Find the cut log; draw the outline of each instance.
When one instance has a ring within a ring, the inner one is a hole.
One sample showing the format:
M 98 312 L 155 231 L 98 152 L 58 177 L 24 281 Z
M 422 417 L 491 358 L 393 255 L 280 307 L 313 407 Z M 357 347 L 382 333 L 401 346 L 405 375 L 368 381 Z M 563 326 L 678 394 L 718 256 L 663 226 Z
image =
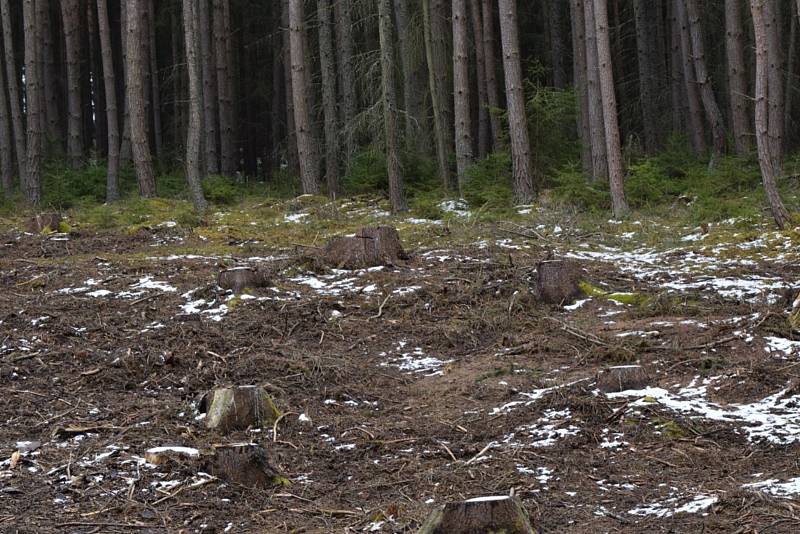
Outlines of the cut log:
M 41 233 L 46 231 L 53 232 L 59 231 L 59 226 L 63 219 L 59 213 L 40 213 L 27 220 L 27 228 L 30 232 L 37 233 Z
M 205 422 L 206 428 L 226 432 L 238 430 L 244 430 L 250 427 L 262 428 L 271 426 L 280 415 L 280 413 L 269 394 L 262 387 L 254 386 L 240 386 L 216 389 L 210 392 L 201 400 L 200 407 L 201 412 L 207 407 Z
M 521 503 L 517 498 L 508 496 L 497 496 L 476 498 L 461 502 L 449 503 L 435 510 L 428 518 L 419 531 L 419 534 L 481 534 L 492 533 L 515 534 L 533 534 L 534 532 L 527 515 Z
M 177 446 L 163 446 L 149 449 L 145 452 L 145 460 L 149 463 L 155 465 L 162 465 L 172 461 L 177 462 L 182 462 L 193 461 L 199 459 L 201 454 L 199 450 L 194 448 Z
M 545 303 L 561 305 L 569 304 L 583 294 L 580 284 L 584 277 L 584 270 L 575 262 L 563 260 L 547 260 L 539 263 L 537 267 L 537 276 L 534 293 L 537 298 Z
M 323 259 L 325 263 L 336 268 L 352 270 L 383 265 L 390 265 L 408 257 L 403 249 L 398 232 L 394 227 L 382 226 L 363 228 L 357 232 L 355 236 L 341 237 L 334 237 L 323 250 Z
M 246 267 L 236 267 L 219 272 L 218 284 L 221 288 L 231 290 L 236 294 L 242 293 L 246 289 L 254 289 L 262 287 L 267 287 L 271 285 L 270 277 L 266 271 L 261 269 Z
M 209 469 L 211 474 L 227 481 L 251 488 L 265 488 L 276 485 L 288 484 L 288 479 L 279 474 L 269 463 L 266 450 L 257 444 L 251 443 L 236 443 L 232 444 L 214 445 L 214 456 Z
M 650 382 L 650 378 L 645 368 L 639 365 L 614 366 L 601 371 L 597 377 L 597 386 L 600 391 L 607 393 L 642 389 L 648 386 Z

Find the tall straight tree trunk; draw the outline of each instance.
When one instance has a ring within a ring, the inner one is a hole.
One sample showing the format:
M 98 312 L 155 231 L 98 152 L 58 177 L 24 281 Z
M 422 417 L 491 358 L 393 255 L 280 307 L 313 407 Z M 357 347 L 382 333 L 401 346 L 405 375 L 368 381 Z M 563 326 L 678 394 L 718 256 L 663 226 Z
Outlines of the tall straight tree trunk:
M 4 193 L 9 197 L 14 187 L 14 168 L 12 143 L 11 120 L 5 89 L 6 87 L 4 69 L 0 64 L 0 184 Z M 0 31 L 2 31 L 2 25 L 0 25 Z
M 588 113 L 589 109 L 587 79 L 586 43 L 585 30 L 584 0 L 570 0 L 570 18 L 572 25 L 573 53 L 573 75 L 576 94 L 578 126 L 577 130 L 579 139 L 581 143 L 581 155 L 582 169 L 585 175 L 590 176 L 592 172 L 591 132 Z
M 130 99 L 127 90 L 130 76 L 129 67 L 130 63 L 128 57 L 129 44 L 128 17 L 128 13 L 134 13 L 131 6 L 126 2 L 121 2 L 120 7 L 121 45 L 123 62 L 123 70 L 122 85 L 125 96 L 122 112 L 122 123 L 120 155 L 121 164 L 128 164 L 134 162 L 131 134 Z
M 750 128 L 750 121 L 748 117 L 748 105 L 747 76 L 745 68 L 745 47 L 740 0 L 725 0 L 726 53 L 729 95 L 731 110 L 731 125 L 737 154 L 746 154 L 750 148 L 749 132 Z
M 345 133 L 344 141 L 346 150 L 345 158 L 346 168 L 349 172 L 352 159 L 356 150 L 355 136 L 351 133 L 353 122 L 356 116 L 358 107 L 357 102 L 356 84 L 354 60 L 354 44 L 351 0 L 340 0 L 334 3 L 334 9 L 337 50 L 337 62 L 342 101 L 340 122 Z
M 478 96 L 478 131 L 477 153 L 478 159 L 483 159 L 489 154 L 490 145 L 489 103 L 488 103 L 486 79 L 485 54 L 483 47 L 483 27 L 480 4 L 480 0 L 470 0 L 470 10 L 472 25 L 473 44 L 475 51 L 477 92 Z
M 214 27 L 219 109 L 220 160 L 221 172 L 226 175 L 230 176 L 234 174 L 236 169 L 236 158 L 234 140 L 234 124 L 233 87 L 231 82 L 232 56 L 230 0 L 214 0 Z
M 627 215 L 629 210 L 624 193 L 623 183 L 624 179 L 614 81 L 611 59 L 610 41 L 608 23 L 607 0 L 594 0 L 594 17 L 601 91 L 603 102 L 603 111 L 605 127 L 605 134 L 608 156 L 609 181 L 612 200 L 612 207 L 615 218 Z
M 443 0 L 423 0 L 424 32 L 431 98 L 434 118 L 434 132 L 436 143 L 438 167 L 441 181 L 445 191 L 452 189 L 450 166 L 451 142 L 452 138 L 449 115 L 446 102 L 448 98 L 447 77 L 448 68 L 447 59 L 447 49 L 444 39 L 446 32 L 443 26 L 442 14 Z
M 101 46 L 98 33 L 97 12 L 97 6 L 95 1 L 86 1 L 86 21 L 88 45 L 88 64 L 91 68 L 89 79 L 91 90 L 91 98 L 88 106 L 89 112 L 84 115 L 90 125 L 94 123 L 94 150 L 100 155 L 106 157 L 108 152 L 107 141 L 108 137 L 106 112 L 107 106 L 105 95 L 105 90 L 102 77 L 102 65 Z
M 97 0 L 98 19 L 106 98 L 106 106 L 108 141 L 107 179 L 106 188 L 106 202 L 114 202 L 119 200 L 119 169 L 120 163 L 119 159 L 120 143 L 119 120 L 116 89 L 116 78 L 115 74 L 108 8 L 107 0 Z
M 414 81 L 414 72 L 413 53 L 411 39 L 411 30 L 409 24 L 409 0 L 394 0 L 394 12 L 396 21 L 398 46 L 403 75 L 402 79 L 405 126 L 404 130 L 405 144 L 408 150 L 412 150 L 418 145 L 419 133 L 419 125 L 421 121 L 421 115 L 418 103 L 418 99 L 413 85 Z
M 145 0 L 128 0 L 127 5 L 127 69 L 126 92 L 129 116 L 131 146 L 140 195 L 144 197 L 153 197 L 156 193 L 155 180 L 147 130 L 144 66 L 141 47 L 137 45 L 144 36 L 141 27 L 143 9 Z
M 189 120 L 186 147 L 186 177 L 194 207 L 201 214 L 206 211 L 207 205 L 203 193 L 201 182 L 201 153 L 200 149 L 202 121 L 202 77 L 201 73 L 199 35 L 197 25 L 198 17 L 196 0 L 183 0 L 183 15 L 186 56 L 189 84 Z
M 408 210 L 406 203 L 403 187 L 399 154 L 399 140 L 397 120 L 397 101 L 395 85 L 395 54 L 393 40 L 393 29 L 391 0 L 378 0 L 379 16 L 379 35 L 381 56 L 382 98 L 386 144 L 386 155 L 390 198 L 392 211 L 396 213 Z
M 333 199 L 337 198 L 338 192 L 339 170 L 338 132 L 336 98 L 336 81 L 333 37 L 332 32 L 332 9 L 331 0 L 318 0 L 318 13 L 320 64 L 322 80 L 322 90 L 324 121 L 326 182 L 329 196 Z
M 476 47 L 482 46 L 484 54 L 487 99 L 490 110 L 489 116 L 494 149 L 500 148 L 502 135 L 502 130 L 496 110 L 500 108 L 500 102 L 497 78 L 496 53 L 496 43 L 494 23 L 494 0 L 481 0 L 483 31 L 483 43 L 476 43 Z
M 150 16 L 149 33 L 150 63 L 151 93 L 153 120 L 153 133 L 155 154 L 157 158 L 161 158 L 163 153 L 163 138 L 161 108 L 161 87 L 158 60 L 156 33 L 156 9 L 155 0 L 149 0 L 148 11 Z
M 697 0 L 684 0 L 690 28 L 692 54 L 696 78 L 699 85 L 701 98 L 706 117 L 711 127 L 714 157 L 711 162 L 712 167 L 715 160 L 720 158 L 724 155 L 726 142 L 723 118 L 714 94 L 705 58 L 705 48 Z
M 552 73 L 553 87 L 560 89 L 566 88 L 567 82 L 567 78 L 565 66 L 565 48 L 562 24 L 564 0 L 547 0 L 546 8 L 548 21 L 548 29 L 550 44 L 550 50 Z
M 634 5 L 638 63 L 639 83 L 645 153 L 652 154 L 657 149 L 658 141 L 658 109 L 657 105 L 658 89 L 655 85 L 656 80 L 654 43 L 655 33 L 655 19 L 659 15 L 655 10 L 656 5 L 650 0 L 636 0 Z
M 781 175 L 781 171 L 784 149 L 784 61 L 783 46 L 781 36 L 781 25 L 779 21 L 777 2 L 763 2 L 763 14 L 767 38 L 767 50 L 769 63 L 768 86 L 769 116 L 769 134 L 774 167 L 777 175 Z
M 283 50 L 282 59 L 284 74 L 286 109 L 287 118 L 286 123 L 287 128 L 286 137 L 286 153 L 287 165 L 291 176 L 300 177 L 300 172 L 294 111 L 291 61 L 290 46 L 289 15 L 289 0 L 282 0 L 281 9 L 281 30 L 282 46 Z
M 605 136 L 605 123 L 603 115 L 602 99 L 599 74 L 593 0 L 584 0 L 584 13 L 586 52 L 587 76 L 588 110 L 589 126 L 591 139 L 590 143 L 592 158 L 592 179 L 599 182 L 608 180 L 608 163 L 607 146 Z
M 674 9 L 675 19 L 680 28 L 682 64 L 682 73 L 686 89 L 688 113 L 687 126 L 694 151 L 698 154 L 704 154 L 707 150 L 703 117 L 703 111 L 693 58 L 693 52 L 689 26 L 689 22 L 683 0 L 674 0 Z
M 473 159 L 472 142 L 472 131 L 469 71 L 469 63 L 466 0 L 452 0 L 453 49 L 454 97 L 455 139 L 457 174 L 457 179 L 459 194 L 463 194 L 463 190 L 467 180 L 466 172 Z
M 28 201 L 32 204 L 39 204 L 41 197 L 40 178 L 43 155 L 42 113 L 41 54 L 41 36 L 36 18 L 35 0 L 23 0 L 24 41 L 25 49 L 24 53 L 27 120 L 27 159 L 26 164 L 27 178 L 23 185 L 23 190 Z
M 775 157 L 772 153 L 773 145 L 769 136 L 769 70 L 770 68 L 768 26 L 766 6 L 769 0 L 750 0 L 751 12 L 753 18 L 756 52 L 755 95 L 755 124 L 758 152 L 763 184 L 772 213 L 777 225 L 782 230 L 785 226 L 789 219 L 789 214 L 782 201 L 778 192 L 776 179 L 777 171 L 774 166 Z
M 67 75 L 68 133 L 67 151 L 70 164 L 73 169 L 82 167 L 84 154 L 82 128 L 83 130 L 83 109 L 81 79 L 81 61 L 80 4 L 79 0 L 64 0 L 60 2 L 63 24 Z
M 508 108 L 509 133 L 511 145 L 513 185 L 514 193 L 518 203 L 525 204 L 532 201 L 535 190 L 531 158 L 531 153 L 524 93 L 523 91 L 519 45 L 517 7 L 517 0 L 499 0 L 500 24 L 503 55 L 503 61 Z
M 0 10 L 2 17 L 2 27 L 3 33 L 6 74 L 9 97 L 10 111 L 15 153 L 20 184 L 23 189 L 27 183 L 27 161 L 26 136 L 22 112 L 19 82 L 20 78 L 15 59 L 15 48 L 10 13 L 9 0 L 0 0 Z
M 683 75 L 683 59 L 681 45 L 681 35 L 680 26 L 677 21 L 676 11 L 674 2 L 668 2 L 670 34 L 670 53 L 669 57 L 670 79 L 671 112 L 672 120 L 672 131 L 675 133 L 689 130 L 684 128 L 686 113 L 685 114 L 686 95 L 686 87 Z
M 306 63 L 307 57 L 303 44 L 304 25 L 303 0 L 289 0 L 290 50 L 292 73 L 292 85 L 296 133 L 299 159 L 301 184 L 304 194 L 319 194 L 319 186 L 316 173 L 318 169 L 316 161 L 316 151 L 311 130 L 311 118 L 306 89 L 308 84 L 309 69 Z
M 200 0 L 197 9 L 202 70 L 202 86 L 204 149 L 205 173 L 213 175 L 220 173 L 220 168 L 218 148 L 218 125 L 219 121 L 217 92 L 218 86 L 216 75 L 216 63 L 211 42 L 212 28 L 209 7 L 209 0 Z
M 63 135 L 60 128 L 60 117 L 58 89 L 58 75 L 57 71 L 60 61 L 56 62 L 55 56 L 54 33 L 54 26 L 49 7 L 49 2 L 41 1 L 37 3 L 38 15 L 43 34 L 43 78 L 45 105 L 44 109 L 45 133 L 48 145 L 62 148 L 62 141 Z
M 794 6 L 788 6 L 790 14 L 790 34 L 786 65 L 786 70 L 784 96 L 784 107 L 783 111 L 784 117 L 784 134 L 787 145 L 792 137 L 793 86 L 796 82 L 795 74 L 796 68 L 796 53 L 798 26 L 798 20 Z

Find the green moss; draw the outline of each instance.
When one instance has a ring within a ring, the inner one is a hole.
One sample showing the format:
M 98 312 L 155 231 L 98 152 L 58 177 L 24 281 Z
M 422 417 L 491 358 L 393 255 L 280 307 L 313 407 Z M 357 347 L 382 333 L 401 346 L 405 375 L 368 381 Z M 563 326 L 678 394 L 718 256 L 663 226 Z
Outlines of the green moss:
M 274 476 L 271 481 L 274 485 L 284 486 L 288 486 L 292 484 L 291 480 L 285 477 L 281 476 Z
M 60 221 L 58 225 L 58 232 L 63 233 L 70 233 L 72 229 L 70 225 L 64 221 Z
M 581 290 L 586 296 L 599 298 L 603 298 L 627 305 L 641 305 L 645 304 L 649 301 L 649 297 L 638 293 L 608 292 L 601 289 L 585 281 L 581 281 L 578 285 Z

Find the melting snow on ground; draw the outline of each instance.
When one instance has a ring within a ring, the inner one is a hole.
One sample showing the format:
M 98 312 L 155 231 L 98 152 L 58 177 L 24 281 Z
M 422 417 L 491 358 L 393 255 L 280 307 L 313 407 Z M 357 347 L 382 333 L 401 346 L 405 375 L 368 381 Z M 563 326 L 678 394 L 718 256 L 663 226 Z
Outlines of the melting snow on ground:
M 659 502 L 649 504 L 632 509 L 628 513 L 632 515 L 643 516 L 654 516 L 660 518 L 670 517 L 680 513 L 699 513 L 705 511 L 718 501 L 718 497 L 714 495 L 710 495 L 700 494 L 688 500 L 681 497 L 671 497 Z
M 785 482 L 782 482 L 777 479 L 770 479 L 754 483 L 744 484 L 743 487 L 749 489 L 755 489 L 769 494 L 774 496 L 783 497 L 787 497 L 800 494 L 800 477 L 796 477 Z
M 425 376 L 434 376 L 443 374 L 442 368 L 453 360 L 443 360 L 427 355 L 421 347 L 416 347 L 409 351 L 403 352 L 407 345 L 407 341 L 399 341 L 396 349 L 397 357 L 392 358 L 387 362 L 381 364 L 381 366 L 392 366 L 411 374 L 422 374 Z M 380 356 L 388 356 L 384 351 Z

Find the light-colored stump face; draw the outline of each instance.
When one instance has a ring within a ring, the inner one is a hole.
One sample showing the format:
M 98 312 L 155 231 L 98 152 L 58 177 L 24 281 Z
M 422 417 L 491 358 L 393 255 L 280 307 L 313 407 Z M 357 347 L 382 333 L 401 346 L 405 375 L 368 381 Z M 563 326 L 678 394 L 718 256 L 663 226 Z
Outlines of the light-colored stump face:
M 263 388 L 255 386 L 241 386 L 243 387 L 220 388 L 209 393 L 207 401 L 208 409 L 205 421 L 206 428 L 224 432 L 247 429 L 248 427 L 267 428 L 279 417 L 280 413 L 270 396 Z
M 488 496 L 470 499 L 463 502 L 449 503 L 433 512 L 419 531 L 419 534 L 533 534 L 534 530 L 522 505 L 518 499 L 508 496 Z
M 323 258 L 326 264 L 334 267 L 346 269 L 357 269 L 392 264 L 406 257 L 397 230 L 392 227 L 370 227 L 359 230 L 354 237 L 336 237 L 332 239 L 323 251 Z

